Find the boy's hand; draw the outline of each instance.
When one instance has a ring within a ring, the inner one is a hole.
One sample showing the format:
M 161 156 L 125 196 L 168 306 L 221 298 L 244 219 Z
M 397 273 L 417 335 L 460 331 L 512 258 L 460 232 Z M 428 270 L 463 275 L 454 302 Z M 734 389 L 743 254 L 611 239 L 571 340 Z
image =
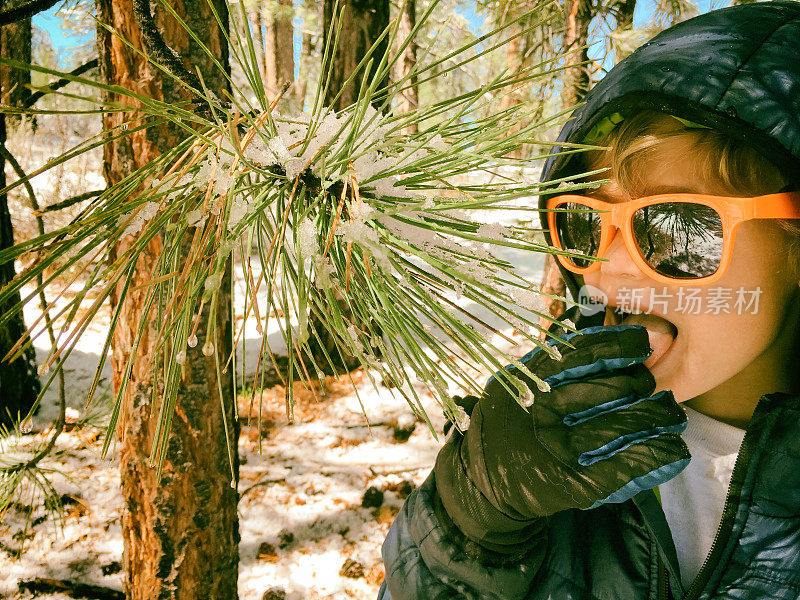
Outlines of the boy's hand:
M 540 392 L 534 382 L 523 376 L 534 394 L 534 403 L 526 411 L 496 378 L 490 381 L 472 412 L 470 425 L 463 438 L 454 435 L 440 451 L 435 466 L 436 485 L 443 504 L 452 520 L 469 538 L 495 546 L 514 543 L 533 520 L 568 509 L 590 509 L 605 503 L 621 503 L 641 491 L 668 481 L 687 465 L 691 457 L 680 435 L 688 423 L 685 414 L 669 390 L 652 394 L 656 384 L 650 371 L 641 364 L 650 354 L 647 330 L 640 326 L 623 325 L 590 327 L 568 337 L 574 348 L 558 344 L 563 357 L 560 362 L 539 349 L 522 363 L 551 386 L 550 392 Z

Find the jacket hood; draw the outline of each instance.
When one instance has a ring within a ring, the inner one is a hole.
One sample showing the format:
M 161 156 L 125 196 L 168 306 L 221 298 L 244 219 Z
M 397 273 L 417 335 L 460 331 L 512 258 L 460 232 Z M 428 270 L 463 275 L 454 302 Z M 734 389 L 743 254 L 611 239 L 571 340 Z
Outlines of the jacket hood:
M 558 136 L 557 142 L 595 144 L 618 123 L 640 110 L 657 110 L 721 131 L 734 138 L 743 140 L 766 156 L 791 179 L 795 186 L 800 185 L 800 30 L 800 2 L 788 0 L 745 4 L 713 11 L 679 23 L 657 35 L 619 63 L 591 89 Z M 567 155 L 557 155 L 563 149 L 556 145 L 544 165 L 540 182 L 552 181 L 572 175 Z M 572 296 L 577 299 L 581 278 L 559 266 Z M 541 194 L 539 204 L 541 210 L 549 195 Z M 551 242 L 549 233 L 545 231 L 546 241 Z

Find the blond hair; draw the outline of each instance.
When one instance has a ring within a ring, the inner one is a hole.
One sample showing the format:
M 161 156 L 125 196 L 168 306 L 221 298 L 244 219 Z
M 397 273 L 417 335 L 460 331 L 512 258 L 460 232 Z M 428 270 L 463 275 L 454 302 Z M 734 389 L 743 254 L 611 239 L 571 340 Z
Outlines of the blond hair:
M 749 145 L 714 129 L 690 127 L 672 116 L 656 111 L 641 111 L 621 123 L 596 145 L 609 146 L 608 151 L 587 151 L 576 155 L 580 170 L 586 171 L 609 167 L 600 177 L 614 179 L 622 192 L 630 198 L 642 197 L 648 182 L 648 172 L 655 166 L 671 159 L 670 152 L 692 152 L 695 159 L 693 177 L 721 195 L 746 197 L 763 195 L 778 192 L 789 183 L 788 178 L 768 159 Z M 792 235 L 791 252 L 800 264 L 800 220 L 781 219 L 776 221 L 780 227 Z M 684 137 L 686 144 L 667 146 L 664 141 L 678 137 Z

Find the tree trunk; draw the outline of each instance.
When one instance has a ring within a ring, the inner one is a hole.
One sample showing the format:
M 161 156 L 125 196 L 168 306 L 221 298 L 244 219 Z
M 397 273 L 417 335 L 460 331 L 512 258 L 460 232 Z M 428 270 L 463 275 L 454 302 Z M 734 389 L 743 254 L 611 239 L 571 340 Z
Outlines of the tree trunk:
M 330 58 L 328 65 L 323 65 L 323 72 L 330 68 L 332 72 L 329 85 L 324 98 L 325 105 L 340 110 L 356 102 L 365 70 L 360 71 L 345 88 L 344 83 L 353 73 L 358 64 L 389 23 L 390 5 L 388 0 L 341 0 L 338 8 L 344 7 L 341 30 L 336 51 Z M 323 0 L 323 40 L 327 40 L 334 16 L 333 12 L 334 0 Z M 380 57 L 386 52 L 388 41 L 385 36 L 374 55 L 375 59 L 369 78 L 373 76 Z M 384 88 L 388 85 L 388 73 L 386 77 L 377 87 Z M 372 102 L 377 108 L 382 99 L 377 98 Z M 344 88 L 340 97 L 334 102 L 337 94 Z M 334 37 L 338 25 L 333 26 Z
M 32 31 L 31 18 L 26 18 L 0 28 L 0 56 L 28 63 L 31 63 L 31 43 Z M 14 69 L 0 64 L 0 104 L 22 108 L 32 92 L 24 86 L 31 83 L 30 71 Z M 8 2 L 0 0 L 0 11 L 4 8 L 10 8 L 26 3 L 22 0 L 12 0 Z M 21 115 L 7 115 L 7 125 L 12 126 L 19 122 Z
M 265 25 L 265 78 L 267 94 L 270 99 L 277 96 L 286 84 L 294 83 L 293 21 L 294 10 L 292 0 L 264 0 L 262 18 Z
M 564 48 L 567 64 L 576 65 L 565 69 L 562 80 L 564 87 L 562 95 L 564 109 L 572 107 L 581 101 L 591 86 L 591 79 L 587 64 L 575 64 L 589 60 L 587 46 L 589 26 L 593 16 L 593 7 L 590 0 L 568 0 L 566 4 L 566 27 L 564 39 Z M 559 271 L 556 259 L 552 256 L 547 256 L 541 286 L 542 291 L 549 294 L 564 296 L 566 292 L 566 286 Z M 544 310 L 553 317 L 559 317 L 565 310 L 565 303 L 558 300 L 547 300 Z M 540 325 L 546 328 L 548 323 L 545 319 L 540 319 Z
M 251 25 L 252 26 L 256 57 L 260 75 L 263 82 L 266 82 L 266 50 L 263 29 L 261 5 L 259 1 L 249 14 Z
M 308 82 L 308 64 L 310 60 L 313 49 L 312 40 L 312 34 L 308 31 L 303 31 L 302 38 L 301 50 L 299 58 L 299 63 L 298 76 L 295 87 L 295 94 L 300 110 L 303 110 L 304 106 Z
M 576 64 L 588 61 L 588 47 L 587 47 L 589 27 L 592 17 L 593 8 L 590 0 L 568 0 L 566 4 L 566 30 L 564 40 L 564 47 L 567 63 L 575 66 L 565 69 L 563 79 L 564 88 L 563 99 L 563 104 L 566 109 L 580 102 L 588 91 L 591 84 L 591 79 L 587 64 Z
M 0 361 L 0 425 L 8 427 L 25 416 L 33 405 L 41 389 L 37 373 L 35 350 L 31 347 L 18 359 L 10 363 Z M 27 62 L 31 60 L 31 22 L 29 18 L 0 28 L 0 56 Z M 18 107 L 23 106 L 31 91 L 22 86 L 30 81 L 30 72 L 10 68 L 0 64 L 0 103 Z M 0 328 L 0 359 L 9 351 L 26 330 L 21 313 Z M 0 250 L 14 246 L 14 237 L 6 193 L 0 196 Z M 14 262 L 0 264 L 0 289 L 15 276 Z M 19 116 L 0 114 L 0 145 L 6 145 L 6 120 L 19 122 Z M 0 153 L 0 190 L 6 186 L 4 157 Z M 0 306 L 0 315 L 4 313 L 20 300 L 20 294 L 15 294 L 5 306 Z M 0 0 L 0 10 L 4 9 L 4 1 Z
M 399 16 L 400 20 L 396 44 L 399 45 L 407 40 L 416 24 L 416 0 L 407 0 L 401 7 Z M 401 92 L 401 100 L 396 110 L 398 114 L 404 114 L 417 109 L 418 102 L 417 76 L 415 72 L 410 78 L 403 83 L 402 87 L 411 86 Z M 416 65 L 417 43 L 413 39 L 406 47 L 401 58 L 396 63 L 394 69 L 395 81 L 400 81 L 408 75 Z M 416 134 L 419 130 L 415 121 L 404 128 L 403 133 L 410 135 Z
M 522 67 L 524 51 L 526 47 L 523 36 L 518 36 L 511 40 L 506 45 L 506 65 L 510 73 L 518 73 Z M 504 90 L 501 100 L 501 110 L 506 110 L 523 102 L 525 93 L 525 86 L 517 85 L 508 90 Z M 520 158 L 522 155 L 522 149 L 518 148 L 505 155 L 510 158 Z M 509 36 L 515 35 L 520 32 L 520 25 L 517 24 L 510 27 L 507 31 Z M 518 122 L 515 127 L 508 131 L 511 136 L 522 127 L 524 123 Z
M 151 317 L 138 349 L 124 399 L 118 429 L 122 492 L 125 508 L 122 521 L 124 548 L 125 593 L 128 600 L 144 600 L 212 598 L 234 600 L 237 596 L 239 530 L 237 516 L 238 453 L 235 447 L 239 432 L 234 413 L 233 385 L 230 371 L 217 382 L 214 358 L 202 355 L 200 346 L 186 349 L 186 376 L 179 387 L 161 480 L 156 482 L 156 469 L 149 464 L 149 455 L 162 398 L 162 382 L 154 379 L 151 362 L 158 323 Z M 98 27 L 98 42 L 102 75 L 106 83 L 131 89 L 143 95 L 170 102 L 190 100 L 170 76 L 165 76 L 113 36 Z M 175 144 L 186 134 L 174 125 L 159 125 L 107 144 L 104 148 L 104 175 L 109 187 Z M 131 353 L 146 289 L 134 289 L 148 282 L 162 243 L 157 237 L 141 256 L 113 338 L 113 386 L 119 390 L 126 362 Z M 228 86 L 222 74 L 171 16 L 156 5 L 155 22 L 167 44 L 181 56 L 188 69 L 199 67 L 209 88 L 218 92 Z M 206 0 L 185 0 L 172 6 L 227 70 L 229 49 Z M 98 17 L 117 31 L 137 49 L 144 47 L 130 0 L 98 0 Z M 231 347 L 231 298 L 221 292 L 216 331 L 212 332 L 218 354 L 227 357 Z M 104 113 L 105 129 L 142 118 L 140 112 Z M 208 329 L 208 307 L 204 308 L 197 335 L 203 340 Z M 212 0 L 218 14 L 227 21 L 226 4 L 221 0 Z M 131 243 L 129 236 L 119 242 L 114 251 L 121 254 Z M 232 466 L 229 462 L 226 434 L 233 442 Z M 112 95 L 107 99 L 132 105 L 128 98 Z M 112 296 L 112 307 L 119 303 L 118 288 Z M 184 239 L 184 256 L 188 251 L 189 237 Z M 230 289 L 228 280 L 220 289 Z

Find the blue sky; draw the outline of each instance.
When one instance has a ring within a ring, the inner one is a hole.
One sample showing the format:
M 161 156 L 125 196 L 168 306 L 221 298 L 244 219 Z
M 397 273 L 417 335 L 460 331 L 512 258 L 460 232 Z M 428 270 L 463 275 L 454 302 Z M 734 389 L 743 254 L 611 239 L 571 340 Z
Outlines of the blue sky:
M 62 52 L 73 46 L 80 45 L 88 42 L 91 35 L 82 38 L 65 35 L 60 26 L 60 20 L 55 14 L 59 5 L 35 16 L 33 20 L 34 24 L 46 31 L 49 35 L 56 50 Z M 638 0 L 634 16 L 634 26 L 639 27 L 653 17 L 655 6 L 654 0 Z M 703 13 L 710 10 L 727 4 L 727 0 L 698 0 L 698 6 Z M 462 12 L 475 31 L 479 29 L 482 23 L 481 18 L 472 10 Z M 599 41 L 590 47 L 590 56 L 597 59 L 603 52 L 603 42 Z M 299 56 L 301 37 L 298 32 L 294 39 L 295 55 Z M 604 67 L 610 68 L 611 64 L 605 64 Z

